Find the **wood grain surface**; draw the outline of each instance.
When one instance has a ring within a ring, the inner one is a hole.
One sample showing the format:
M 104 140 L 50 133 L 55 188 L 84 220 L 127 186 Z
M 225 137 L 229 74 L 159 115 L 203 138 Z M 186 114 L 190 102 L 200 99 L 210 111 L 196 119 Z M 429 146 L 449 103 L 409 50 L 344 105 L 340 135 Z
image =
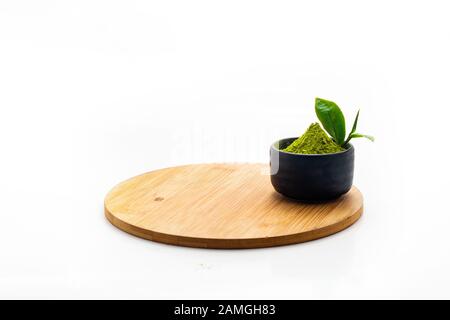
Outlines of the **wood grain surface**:
M 275 192 L 270 182 L 267 164 L 200 164 L 168 168 L 150 172 L 127 180 L 119 184 L 108 193 L 105 200 L 105 215 L 110 222 L 120 229 L 142 238 L 175 245 L 208 248 L 250 248 L 267 247 L 298 243 L 324 237 L 345 229 L 359 219 L 363 210 L 363 199 L 358 189 L 354 187 L 344 196 L 331 202 L 316 204 L 307 204 L 286 198 Z

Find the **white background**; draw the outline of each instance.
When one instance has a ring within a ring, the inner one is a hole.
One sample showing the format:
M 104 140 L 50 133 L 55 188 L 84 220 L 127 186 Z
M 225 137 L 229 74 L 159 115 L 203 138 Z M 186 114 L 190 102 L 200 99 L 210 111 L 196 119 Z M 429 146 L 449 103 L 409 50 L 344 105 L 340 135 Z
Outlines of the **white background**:
M 449 126 L 450 22 L 448 1 L 129 1 L 0 1 L 0 298 L 389 298 L 450 298 L 450 213 L 448 208 L 449 174 L 448 130 Z M 229 251 L 192 249 L 154 243 L 128 235 L 109 224 L 103 216 L 103 197 L 112 186 L 128 177 L 163 167 L 196 162 L 268 162 L 268 147 L 275 139 L 299 135 L 315 118 L 313 104 L 316 96 L 336 101 L 350 120 L 361 107 L 359 131 L 377 136 L 374 144 L 362 139 L 355 142 L 357 154 L 355 183 L 365 195 L 365 216 L 352 227 L 336 235 L 308 243 L 269 249 Z

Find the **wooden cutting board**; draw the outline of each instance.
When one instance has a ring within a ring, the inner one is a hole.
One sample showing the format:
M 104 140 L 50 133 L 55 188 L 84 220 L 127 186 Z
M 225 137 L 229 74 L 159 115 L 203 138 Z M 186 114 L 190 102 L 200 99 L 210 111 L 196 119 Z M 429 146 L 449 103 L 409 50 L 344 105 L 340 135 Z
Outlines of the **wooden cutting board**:
M 109 192 L 105 200 L 105 215 L 110 222 L 120 229 L 142 238 L 175 245 L 208 248 L 247 248 L 268 247 L 298 243 L 324 237 L 345 229 L 359 219 L 363 210 L 363 198 L 358 189 L 354 187 L 345 195 L 334 201 L 320 204 L 307 204 L 286 198 L 275 192 L 270 182 L 267 164 L 199 164 L 168 168 L 143 174 L 120 183 Z

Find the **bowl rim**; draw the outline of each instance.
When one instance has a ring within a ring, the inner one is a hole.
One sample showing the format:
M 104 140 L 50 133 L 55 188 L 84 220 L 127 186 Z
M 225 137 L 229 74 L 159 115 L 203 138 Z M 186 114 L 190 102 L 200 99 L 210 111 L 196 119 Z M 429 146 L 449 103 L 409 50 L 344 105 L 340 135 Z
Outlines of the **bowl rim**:
M 283 138 L 276 141 L 271 144 L 271 149 L 273 149 L 278 152 L 285 154 L 294 156 L 307 157 L 323 157 L 337 155 L 341 155 L 346 153 L 354 149 L 353 145 L 350 143 L 348 143 L 349 147 L 346 150 L 334 153 L 316 154 L 303 154 L 287 152 L 279 149 L 275 147 L 275 144 L 278 143 L 283 140 L 293 139 L 297 139 L 299 137 L 291 137 L 287 138 Z

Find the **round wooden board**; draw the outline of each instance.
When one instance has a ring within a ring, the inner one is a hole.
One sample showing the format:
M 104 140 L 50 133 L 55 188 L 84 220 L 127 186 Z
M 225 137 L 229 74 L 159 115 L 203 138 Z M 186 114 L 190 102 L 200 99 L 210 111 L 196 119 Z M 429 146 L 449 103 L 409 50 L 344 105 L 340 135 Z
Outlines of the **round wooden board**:
M 275 192 L 270 182 L 267 164 L 201 164 L 168 168 L 147 173 L 130 179 L 119 184 L 108 193 L 105 200 L 105 215 L 110 222 L 120 229 L 142 238 L 175 245 L 208 248 L 249 248 L 268 247 L 298 243 L 324 237 L 345 229 L 359 219 L 363 210 L 363 199 L 358 189 L 354 187 L 345 195 L 331 202 L 316 204 L 307 204 L 286 198 Z

